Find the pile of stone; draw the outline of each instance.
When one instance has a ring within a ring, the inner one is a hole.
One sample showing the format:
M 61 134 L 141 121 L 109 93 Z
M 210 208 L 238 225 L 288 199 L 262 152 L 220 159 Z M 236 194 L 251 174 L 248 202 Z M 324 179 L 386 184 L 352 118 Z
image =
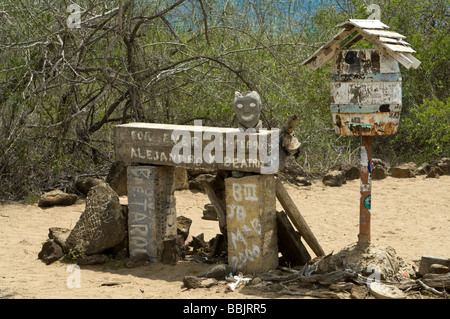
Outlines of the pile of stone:
M 450 158 L 445 158 L 429 163 L 425 163 L 419 166 L 416 163 L 412 162 L 405 163 L 392 167 L 387 163 L 380 159 L 374 158 L 372 161 L 372 180 L 379 180 L 384 179 L 389 176 L 396 178 L 413 178 L 417 176 L 424 175 L 428 178 L 438 178 L 442 175 L 450 175 Z M 334 166 L 323 176 L 322 181 L 326 186 L 336 187 L 345 184 L 347 180 L 360 179 L 359 165 L 345 164 L 339 164 Z

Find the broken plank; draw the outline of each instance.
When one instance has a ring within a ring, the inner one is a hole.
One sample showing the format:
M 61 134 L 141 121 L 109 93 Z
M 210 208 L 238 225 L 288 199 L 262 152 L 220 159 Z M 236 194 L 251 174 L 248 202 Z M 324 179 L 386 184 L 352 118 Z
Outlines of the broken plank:
M 280 180 L 276 177 L 276 196 L 278 200 L 284 209 L 286 213 L 292 222 L 306 242 L 317 256 L 323 256 L 326 254 L 322 248 L 306 222 L 290 196 Z
M 345 27 L 349 25 L 355 26 L 359 28 L 366 29 L 389 29 L 390 27 L 383 23 L 379 20 L 359 19 L 349 19 L 349 20 L 337 25 L 336 27 Z
M 295 231 L 286 215 L 286 213 L 281 211 L 282 212 L 277 212 L 277 230 L 279 251 L 282 253 L 284 261 L 292 266 L 301 265 L 308 263 L 311 259 L 311 257 L 307 250 L 301 241 L 299 234 L 295 232 Z
M 450 266 L 450 259 L 448 258 L 437 257 L 428 255 L 423 255 L 420 262 L 418 274 L 422 276 L 430 272 L 430 268 L 432 264 L 437 264 L 445 266 Z

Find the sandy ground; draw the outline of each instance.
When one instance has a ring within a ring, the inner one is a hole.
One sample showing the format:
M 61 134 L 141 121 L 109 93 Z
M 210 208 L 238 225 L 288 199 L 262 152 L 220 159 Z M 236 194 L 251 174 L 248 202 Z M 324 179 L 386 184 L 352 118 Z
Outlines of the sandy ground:
M 70 264 L 59 261 L 47 266 L 37 258 L 42 244 L 46 239 L 49 227 L 61 227 L 72 228 L 85 208 L 85 202 L 79 199 L 74 206 L 42 209 L 34 205 L 12 204 L 0 204 L 0 298 L 28 299 L 33 298 L 165 298 L 182 299 L 273 298 L 274 294 L 249 292 L 243 288 L 227 293 L 224 284 L 208 288 L 187 290 L 182 287 L 182 278 L 187 275 L 197 275 L 211 265 L 183 261 L 174 266 L 159 264 L 149 264 L 133 268 L 126 268 L 123 263 L 81 267 L 78 271 L 80 288 L 73 287 L 75 282 L 71 281 L 77 270 L 71 270 Z M 430 179 L 421 176 L 410 179 L 389 178 L 373 182 L 372 199 L 372 243 L 383 246 L 391 246 L 408 263 L 415 263 L 423 254 L 450 258 L 450 246 L 448 240 L 450 228 L 450 176 L 442 176 L 438 179 Z M 285 184 L 288 191 L 326 253 L 335 252 L 356 241 L 359 227 L 359 179 L 338 188 L 325 187 L 321 182 L 301 187 Z M 191 235 L 204 234 L 207 241 L 219 233 L 218 222 L 201 219 L 203 206 L 210 201 L 204 193 L 184 190 L 176 192 L 177 214 L 192 218 Z

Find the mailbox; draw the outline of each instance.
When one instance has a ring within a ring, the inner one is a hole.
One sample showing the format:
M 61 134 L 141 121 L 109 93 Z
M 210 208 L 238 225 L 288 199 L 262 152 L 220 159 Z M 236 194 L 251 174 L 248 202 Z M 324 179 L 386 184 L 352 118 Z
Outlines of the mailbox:
M 302 63 L 315 70 L 334 59 L 331 81 L 331 97 L 330 109 L 336 133 L 342 135 L 361 136 L 360 187 L 360 228 L 358 244 L 365 246 L 370 244 L 371 195 L 372 147 L 372 136 L 395 134 L 398 129 L 402 104 L 401 76 L 399 67 L 399 63 L 408 68 L 412 67 L 417 68 L 421 62 L 410 54 L 415 52 L 405 40 L 405 36 L 390 30 L 388 26 L 378 20 L 361 20 L 351 19 L 338 25 L 341 29 L 335 36 L 321 47 L 311 56 Z M 352 45 L 365 38 L 374 45 L 375 49 L 353 49 Z
M 378 20 L 359 20 L 351 19 L 337 26 L 342 27 L 341 31 L 301 64 L 308 65 L 314 70 L 330 61 L 334 60 L 331 78 L 331 96 L 330 109 L 336 133 L 343 135 L 366 136 L 389 135 L 397 132 L 402 104 L 401 76 L 399 63 L 408 68 L 412 67 L 417 68 L 420 62 L 411 55 L 414 51 L 405 40 L 403 35 L 389 30 L 388 26 Z M 373 49 L 349 49 L 349 48 L 363 38 L 371 42 L 377 48 Z

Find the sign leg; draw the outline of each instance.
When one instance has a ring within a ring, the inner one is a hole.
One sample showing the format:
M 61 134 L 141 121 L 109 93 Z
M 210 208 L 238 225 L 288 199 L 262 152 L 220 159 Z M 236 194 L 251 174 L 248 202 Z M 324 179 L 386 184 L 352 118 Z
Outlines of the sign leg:
M 360 171 L 360 226 L 358 240 L 358 244 L 362 246 L 366 246 L 370 244 L 370 232 L 371 210 L 371 189 L 372 183 L 371 179 L 372 167 L 372 136 L 362 136 L 361 152 Z

